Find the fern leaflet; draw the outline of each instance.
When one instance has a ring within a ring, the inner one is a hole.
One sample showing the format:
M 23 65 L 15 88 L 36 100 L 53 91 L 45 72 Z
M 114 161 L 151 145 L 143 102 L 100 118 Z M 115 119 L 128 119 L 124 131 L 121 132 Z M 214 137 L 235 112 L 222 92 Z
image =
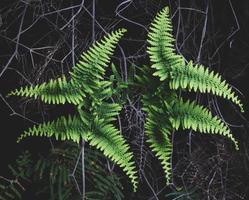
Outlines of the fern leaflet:
M 236 150 L 239 150 L 238 143 L 234 138 L 230 131 L 229 127 L 225 124 L 216 116 L 212 116 L 211 112 L 208 109 L 198 105 L 194 102 L 186 101 L 185 103 L 181 98 L 180 100 L 176 99 L 175 100 L 170 108 L 171 117 L 170 118 L 171 123 L 174 129 L 178 130 L 180 126 L 183 129 L 190 129 L 204 133 L 219 134 L 224 136 L 228 138 L 234 143 Z
M 189 91 L 193 90 L 193 91 L 197 92 L 198 91 L 202 93 L 211 93 L 229 100 L 236 104 L 240 107 L 242 112 L 243 112 L 243 107 L 240 100 L 238 98 L 232 90 L 232 88 L 227 84 L 225 80 L 222 81 L 221 77 L 219 74 L 215 74 L 212 70 L 211 73 L 208 68 L 205 69 L 202 65 L 198 65 L 194 66 L 191 60 L 187 65 L 187 66 L 179 68 L 174 66 L 172 68 L 169 84 L 170 88 L 176 90 L 180 88 L 182 89 L 186 89 Z
M 180 66 L 184 65 L 184 61 L 182 57 L 176 54 L 175 51 L 173 43 L 174 39 L 172 35 L 172 25 L 169 16 L 169 10 L 167 6 L 166 8 L 159 12 L 151 24 L 149 33 L 147 41 L 149 45 L 147 48 L 147 52 L 149 53 L 150 60 L 153 64 L 151 67 L 157 70 L 153 74 L 154 76 L 158 76 L 160 79 L 162 81 L 168 78 L 171 70 L 171 66 L 182 67 Z
M 171 160 L 172 148 L 173 148 L 170 137 L 171 133 L 172 129 L 173 130 L 169 123 L 167 123 L 168 120 L 163 110 L 158 108 L 154 106 L 152 106 L 148 108 L 149 115 L 148 113 L 148 115 L 145 126 L 145 130 L 147 134 L 148 138 L 147 142 L 149 143 L 152 150 L 160 161 L 164 170 L 166 178 L 166 184 L 170 184 L 171 177 L 172 173 L 171 166 Z

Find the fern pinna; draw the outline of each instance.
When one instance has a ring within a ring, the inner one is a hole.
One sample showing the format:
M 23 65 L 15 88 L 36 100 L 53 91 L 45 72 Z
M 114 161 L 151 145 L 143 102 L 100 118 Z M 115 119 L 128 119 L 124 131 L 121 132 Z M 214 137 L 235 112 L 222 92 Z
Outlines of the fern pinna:
M 89 50 L 83 53 L 79 61 L 72 69 L 70 73 L 71 77 L 68 81 L 65 76 L 49 81 L 40 85 L 23 87 L 10 93 L 10 95 L 39 98 L 44 102 L 50 104 L 60 104 L 69 103 L 76 106 L 78 114 L 73 116 L 61 117 L 54 121 L 46 122 L 39 125 L 36 125 L 28 130 L 18 138 L 18 142 L 28 136 L 37 136 L 54 137 L 61 140 L 71 140 L 78 143 L 83 139 L 93 146 L 102 151 L 104 155 L 120 166 L 129 177 L 133 185 L 134 190 L 136 190 L 137 184 L 137 177 L 135 168 L 135 164 L 133 160 L 133 155 L 121 134 L 119 130 L 115 127 L 113 123 L 121 109 L 121 105 L 112 101 L 115 90 L 111 79 L 106 78 L 105 72 L 115 48 L 120 39 L 126 31 L 125 29 L 119 29 L 104 37 L 102 40 L 95 42 Z
M 170 184 L 172 174 L 171 165 L 172 149 L 173 147 L 171 137 L 172 133 L 180 128 L 183 129 L 191 129 L 203 133 L 217 134 L 222 135 L 230 139 L 234 144 L 237 150 L 239 145 L 231 133 L 229 128 L 222 120 L 217 117 L 212 115 L 210 111 L 194 102 L 184 100 L 176 94 L 179 89 L 186 91 L 191 91 L 203 93 L 208 93 L 222 97 L 231 101 L 236 104 L 243 110 L 241 102 L 226 82 L 222 80 L 220 75 L 209 70 L 201 65 L 194 65 L 192 61 L 186 62 L 182 56 L 176 53 L 173 45 L 174 39 L 172 35 L 173 28 L 170 20 L 168 6 L 161 11 L 157 15 L 151 24 L 148 35 L 147 43 L 148 43 L 147 51 L 152 64 L 151 67 L 144 66 L 142 70 L 143 74 L 136 77 L 144 89 L 142 103 L 143 101 L 143 108 L 147 115 L 145 130 L 148 138 L 148 142 L 158 158 L 160 160 L 166 175 L 167 184 Z

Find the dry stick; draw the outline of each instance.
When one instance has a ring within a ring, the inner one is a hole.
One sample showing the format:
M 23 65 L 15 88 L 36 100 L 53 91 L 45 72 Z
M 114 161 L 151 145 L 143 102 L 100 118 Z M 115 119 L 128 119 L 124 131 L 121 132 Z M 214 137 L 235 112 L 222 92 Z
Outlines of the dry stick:
M 207 4 L 205 12 L 205 19 L 202 31 L 202 34 L 199 48 L 198 55 L 196 61 L 198 63 L 200 62 L 202 49 L 203 47 L 203 42 L 206 35 L 206 31 L 208 18 L 209 2 L 208 0 L 207 3 Z M 189 137 L 188 141 L 189 145 L 189 154 L 191 154 L 192 150 L 192 129 L 189 133 Z M 200 94 L 197 94 L 196 97 L 196 102 L 199 102 L 200 100 Z
M 53 61 L 56 62 L 61 63 L 61 61 L 56 59 L 50 58 L 44 54 L 40 53 L 36 51 L 33 50 L 35 49 L 39 49 L 37 48 L 30 48 L 27 46 L 21 43 L 18 42 L 20 41 L 15 41 L 15 39 L 12 39 L 3 35 L 0 34 L 0 38 L 1 37 L 7 40 L 16 44 L 17 45 L 21 46 L 26 49 L 30 51 L 30 53 L 34 53 L 34 54 L 38 55 L 47 59 L 48 58 Z M 12 54 L 12 55 L 7 64 L 8 65 L 10 65 L 11 61 L 9 61 L 13 59 L 12 56 L 15 57 L 16 55 L 17 54 Z
M 121 11 L 122 12 L 130 6 L 133 2 L 133 0 L 126 0 L 122 2 L 116 7 L 115 11 L 116 15 L 120 17 L 122 19 L 132 24 L 134 24 L 141 27 L 148 32 L 147 28 L 143 25 L 139 23 L 129 19 L 126 17 L 122 15 L 121 16 Z M 123 78 L 123 74 L 124 76 L 124 80 L 126 83 L 128 78 L 127 67 L 127 57 L 126 57 L 122 47 L 118 44 L 118 46 L 121 52 L 123 58 L 124 64 L 124 73 L 121 74 Z M 122 9 L 119 8 L 123 6 L 124 4 L 124 8 L 120 8 Z
M 144 173 L 143 171 L 142 174 L 145 180 L 152 192 L 156 200 L 159 200 L 157 196 L 157 194 L 151 185 Z
M 85 143 L 84 139 L 82 139 L 81 146 L 81 156 L 82 172 L 82 200 L 86 199 L 85 198 L 85 157 Z M 72 55 L 72 59 L 73 67 L 75 64 L 75 52 L 74 54 L 75 46 L 75 40 L 74 42 L 75 36 L 75 16 L 78 15 L 81 10 L 82 6 L 75 15 L 73 10 L 72 8 L 72 13 L 73 17 L 71 18 L 72 26 Z M 84 2 L 83 0 L 81 5 L 83 6 Z M 80 192 L 79 188 L 79 186 L 78 189 Z M 75 180 L 76 182 L 77 184 L 77 181 Z M 75 177 L 73 178 L 75 179 Z M 78 186 L 78 184 L 76 185 Z M 77 167 L 77 164 L 76 165 Z
M 8 182 L 12 185 L 12 184 L 16 184 L 19 185 L 22 190 L 25 191 L 25 189 L 23 185 L 19 182 L 17 178 L 15 179 L 9 179 L 5 177 L 1 176 L 0 175 L 0 179 L 2 179 Z
M 141 27 L 147 32 L 148 32 L 148 28 L 147 30 L 146 26 L 143 25 L 130 19 L 129 19 L 123 15 L 121 15 L 121 11 L 122 12 L 128 8 L 133 2 L 133 0 L 126 0 L 122 2 L 116 7 L 115 11 L 116 15 L 128 22 L 132 24 L 134 24 Z M 121 8 L 124 4 L 125 6 L 122 8 Z
M 203 43 L 206 33 L 207 24 L 208 16 L 209 2 L 207 2 L 207 4 L 205 13 L 206 17 L 205 15 L 205 20 L 202 31 L 202 35 L 200 44 L 197 58 L 197 63 L 200 61 L 202 48 L 203 47 Z
M 95 41 L 95 0 L 93 0 L 92 5 L 92 43 L 96 42 Z
M 23 12 L 19 28 L 17 39 L 15 48 L 14 52 L 9 60 L 6 65 L 5 65 L 3 69 L 0 73 L 0 77 L 2 76 L 5 71 L 6 71 L 8 67 L 11 63 L 14 58 L 15 57 L 16 57 L 18 53 L 19 43 L 20 38 L 22 29 L 23 27 L 24 18 L 26 13 L 27 8 L 27 4 L 26 4 Z
M 222 41 L 218 47 L 212 55 L 211 58 L 212 60 L 213 58 L 219 51 L 227 41 L 231 39 L 231 37 L 237 33 L 240 29 L 240 27 L 237 16 L 236 15 L 235 11 L 231 2 L 231 0 L 229 0 L 229 4 L 230 6 L 235 19 L 237 27 L 237 29 L 232 32 L 224 41 Z M 229 45 L 230 45 L 230 49 L 231 48 L 232 42 L 234 41 L 231 41 Z
M 12 113 L 11 112 L 10 116 L 14 116 L 15 115 L 24 119 L 35 124 L 38 124 L 38 122 L 36 122 L 28 118 L 23 115 L 21 115 L 21 114 L 16 112 L 6 100 L 0 92 L 0 97 L 6 105 L 11 111 Z
M 82 200 L 85 200 L 85 183 L 86 185 L 85 178 L 85 151 L 84 152 L 85 148 L 85 143 L 84 139 L 82 139 L 81 146 L 81 154 L 82 170 Z M 92 41 L 94 44 L 95 40 L 95 0 L 93 0 L 92 5 L 92 14 L 93 18 L 92 23 Z M 74 23 L 74 20 L 73 21 Z
M 75 165 L 72 173 L 68 175 L 72 177 L 76 185 L 76 187 L 79 193 L 81 194 L 81 192 L 79 186 L 75 177 L 75 173 L 77 169 L 77 167 L 79 163 L 80 158 L 82 153 L 82 149 L 79 154 Z
M 81 5 L 80 3 L 80 7 L 77 12 L 78 13 L 75 13 L 72 17 L 64 26 L 59 29 L 62 30 L 69 25 L 72 20 L 72 24 L 75 18 L 81 11 L 84 5 L 84 0 L 82 0 Z

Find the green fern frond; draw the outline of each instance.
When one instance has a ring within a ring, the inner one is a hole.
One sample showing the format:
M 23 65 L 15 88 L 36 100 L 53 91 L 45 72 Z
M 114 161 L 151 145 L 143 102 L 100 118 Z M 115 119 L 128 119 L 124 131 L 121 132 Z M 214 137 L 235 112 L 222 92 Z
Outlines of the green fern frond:
M 174 42 L 174 39 L 172 35 L 173 28 L 172 27 L 171 21 L 169 15 L 169 8 L 167 7 L 161 11 L 159 12 L 151 24 L 149 31 L 148 37 L 147 41 L 149 45 L 147 49 L 147 51 L 149 54 L 150 60 L 153 64 L 151 67 L 156 69 L 156 72 L 152 75 L 160 77 L 161 82 L 169 77 L 169 73 L 171 69 L 171 66 L 176 66 L 180 67 L 184 64 L 184 60 L 181 56 L 176 54 L 173 42 Z
M 232 88 L 227 84 L 225 80 L 222 80 L 221 76 L 219 74 L 215 74 L 212 70 L 211 73 L 208 68 L 203 68 L 205 67 L 201 65 L 197 65 L 193 66 L 193 64 L 191 60 L 186 67 L 183 66 L 180 68 L 176 66 L 172 66 L 172 70 L 171 72 L 169 84 L 170 88 L 176 90 L 180 88 L 182 89 L 186 89 L 190 91 L 198 91 L 202 93 L 210 93 L 224 98 L 230 100 L 241 108 L 242 113 L 243 111 L 243 106 L 238 98 L 232 90 Z
M 101 104 L 97 106 L 94 110 L 94 115 L 99 117 L 100 118 L 105 119 L 105 122 L 108 123 L 113 121 L 116 120 L 116 117 L 119 113 L 121 109 L 122 109 L 120 105 L 116 103 L 110 103 L 102 102 Z
M 217 134 L 225 136 L 233 142 L 237 150 L 239 149 L 238 144 L 238 143 L 233 136 L 230 131 L 229 127 L 224 123 L 216 116 L 212 116 L 211 112 L 208 109 L 198 105 L 194 102 L 187 101 L 185 102 L 181 99 L 182 100 L 175 99 L 173 103 L 174 104 L 170 106 L 170 111 L 171 115 L 170 120 L 172 125 L 174 129 L 178 130 L 180 127 L 184 129 L 192 129 L 199 132 L 204 133 Z
M 52 79 L 47 83 L 43 83 L 39 85 L 33 86 L 28 86 L 22 87 L 13 91 L 8 94 L 8 96 L 12 96 L 13 95 L 15 96 L 32 97 L 36 99 L 39 97 L 43 102 L 50 104 L 63 104 L 66 102 L 71 103 L 76 105 L 83 101 L 83 97 L 85 97 L 85 94 L 70 82 L 67 81 L 65 76 L 63 76 L 59 78 L 54 80 Z
M 94 146 L 102 151 L 103 151 L 104 155 L 109 158 L 120 166 L 128 176 L 133 184 L 135 191 L 137 186 L 137 179 L 135 167 L 135 164 L 133 160 L 133 156 L 128 146 L 125 142 L 125 140 L 120 133 L 112 124 L 108 124 L 107 122 L 113 121 L 113 116 L 117 114 L 118 110 L 120 110 L 120 106 L 116 104 L 104 104 L 103 106 L 110 108 L 112 112 L 104 113 L 104 109 L 99 112 L 95 118 L 93 124 L 87 120 L 90 116 L 86 116 L 86 112 L 81 112 L 81 118 L 73 116 L 74 117 L 69 116 L 68 118 L 62 117 L 54 121 L 45 123 L 32 127 L 18 138 L 18 142 L 23 139 L 29 136 L 37 136 L 54 137 L 58 140 L 71 140 L 74 142 L 79 143 L 80 139 L 85 139 L 83 140 L 88 141 L 91 146 Z M 100 119 L 99 120 L 98 116 L 104 116 L 104 118 Z M 105 117 L 107 120 L 105 121 Z
M 172 177 L 171 160 L 172 148 L 173 148 L 170 137 L 172 129 L 169 122 L 167 123 L 168 119 L 167 115 L 163 110 L 158 108 L 154 106 L 149 106 L 148 111 L 148 116 L 146 119 L 145 127 L 145 131 L 148 137 L 147 143 L 148 142 L 149 143 L 152 150 L 160 161 L 164 170 L 166 178 L 166 183 L 170 185 L 171 175 Z
M 88 138 L 90 146 L 94 146 L 102 151 L 103 151 L 104 155 L 109 158 L 120 166 L 130 179 L 133 185 L 133 188 L 135 192 L 137 188 L 137 178 L 135 164 L 133 160 L 133 155 L 129 148 L 128 144 L 126 144 L 125 140 L 121 135 L 119 131 L 112 125 L 111 124 L 107 124 L 103 119 L 96 118 L 94 121 L 94 126 L 95 126 Z
M 89 50 L 82 54 L 78 64 L 75 65 L 70 73 L 72 77 L 72 81 L 77 85 L 81 87 L 90 94 L 93 94 L 96 89 L 100 87 L 99 82 L 99 81 L 103 79 L 103 75 L 105 74 L 105 69 L 108 65 L 110 60 L 111 55 L 112 55 L 117 44 L 120 39 L 126 31 L 125 29 L 119 29 L 115 31 L 114 31 L 110 34 L 104 37 L 102 40 L 95 42 Z
M 102 80 L 104 81 L 99 81 L 98 84 L 99 84 L 99 88 L 96 88 L 94 92 L 94 95 L 91 95 L 92 100 L 96 102 L 101 102 L 105 100 L 107 100 L 111 98 L 114 92 L 112 89 L 112 82 L 108 80 L 109 81 L 105 80 Z
M 63 104 L 66 102 L 71 103 L 77 105 L 81 103 L 86 95 L 86 93 L 93 94 L 97 90 L 101 88 L 106 87 L 107 84 L 111 85 L 111 81 L 103 81 L 103 76 L 105 73 L 105 67 L 107 67 L 114 50 L 119 40 L 123 35 L 127 31 L 124 29 L 119 29 L 106 36 L 101 40 L 94 43 L 92 47 L 87 51 L 81 55 L 81 58 L 77 64 L 73 68 L 71 73 L 71 80 L 67 81 L 64 76 L 55 80 L 51 79 L 49 82 L 34 86 L 28 86 L 17 89 L 9 94 L 10 95 L 29 97 L 34 97 L 36 100 L 39 96 L 44 103 L 54 104 Z M 109 91 L 103 89 L 102 93 L 107 92 L 110 94 L 110 88 Z
M 152 149 L 161 162 L 166 173 L 166 179 L 168 184 L 169 182 L 171 173 L 170 159 L 172 155 L 172 145 L 170 141 L 170 133 L 180 128 L 185 129 L 192 129 L 204 133 L 219 134 L 225 136 L 235 144 L 235 148 L 238 149 L 238 144 L 225 123 L 217 117 L 212 115 L 209 110 L 190 101 L 184 102 L 175 91 L 181 89 L 197 91 L 204 93 L 210 93 L 227 99 L 240 106 L 241 110 L 243 110 L 241 102 L 226 82 L 221 80 L 220 75 L 210 72 L 202 66 L 193 66 L 192 62 L 186 64 L 183 56 L 176 54 L 174 46 L 174 39 L 172 33 L 173 30 L 169 14 L 169 9 L 167 7 L 161 10 L 152 22 L 149 31 L 147 40 L 148 44 L 147 50 L 152 64 L 151 69 L 144 67 L 142 69 L 143 74 L 136 77 L 139 86 L 144 89 L 142 99 L 143 109 L 147 114 L 145 129 L 147 135 L 149 139 L 148 141 Z M 153 79 L 153 75 L 157 80 Z
M 37 125 L 34 126 L 30 128 L 21 135 L 17 140 L 17 142 L 19 142 L 25 138 L 30 136 L 45 137 L 54 137 L 58 140 L 71 140 L 77 143 L 79 143 L 81 138 L 85 140 L 87 140 L 88 131 L 79 117 L 75 116 L 68 116 L 67 118 L 63 116 L 53 121 L 47 122 Z
M 54 121 L 36 125 L 26 131 L 18 138 L 18 142 L 23 139 L 29 136 L 37 136 L 54 137 L 58 140 L 71 140 L 77 143 L 82 139 L 99 149 L 109 158 L 121 167 L 131 180 L 135 192 L 137 185 L 137 178 L 135 166 L 133 159 L 133 155 L 121 134 L 111 123 L 115 120 L 121 109 L 121 105 L 115 103 L 112 97 L 114 93 L 112 80 L 105 77 L 105 69 L 108 65 L 111 57 L 118 42 L 126 31 L 125 29 L 119 29 L 106 36 L 101 40 L 94 43 L 86 52 L 82 54 L 78 63 L 72 68 L 70 80 L 68 82 L 64 76 L 56 80 L 51 80 L 47 83 L 35 86 L 22 88 L 11 93 L 11 95 L 33 97 L 37 98 L 39 96 L 44 102 L 52 104 L 69 102 L 75 104 L 78 110 L 79 116 L 62 117 Z M 110 103 L 111 99 L 113 103 Z

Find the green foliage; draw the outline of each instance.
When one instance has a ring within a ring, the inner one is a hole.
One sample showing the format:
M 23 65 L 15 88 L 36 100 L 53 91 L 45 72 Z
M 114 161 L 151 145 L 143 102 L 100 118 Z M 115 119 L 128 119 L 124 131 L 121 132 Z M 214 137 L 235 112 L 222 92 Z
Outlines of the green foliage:
M 28 193 L 32 192 L 36 197 L 44 197 L 44 199 L 57 200 L 66 200 L 73 199 L 78 200 L 82 199 L 80 194 L 75 187 L 76 181 L 79 182 L 79 187 L 81 187 L 80 181 L 81 179 L 81 171 L 82 167 L 81 162 L 77 162 L 80 149 L 79 146 L 72 143 L 66 143 L 66 145 L 54 149 L 45 156 L 41 156 L 37 159 L 32 158 L 31 154 L 27 151 L 21 154 L 16 161 L 16 162 L 9 166 L 11 180 L 7 181 L 3 179 L 0 179 L 0 200 L 9 200 L 13 199 L 16 200 L 24 198 L 25 192 Z M 124 195 L 122 191 L 122 187 L 120 180 L 114 172 L 108 172 L 103 161 L 103 157 L 101 153 L 86 147 L 85 152 L 85 159 L 86 181 L 88 185 L 85 196 L 87 200 L 115 199 L 120 200 L 124 198 Z M 31 187 L 36 185 L 35 189 Z
M 150 59 L 153 64 L 151 67 L 157 70 L 152 74 L 155 76 L 159 76 L 161 81 L 162 81 L 168 78 L 169 76 L 171 66 L 180 67 L 184 65 L 184 60 L 181 56 L 176 54 L 175 51 L 173 43 L 174 39 L 172 35 L 172 27 L 171 22 L 169 16 L 169 11 L 168 7 L 158 13 L 153 22 L 152 22 L 149 30 L 148 39 L 147 41 L 149 45 L 147 49 L 147 51 L 149 54 Z
M 18 142 L 22 139 L 28 136 L 37 136 L 54 137 L 60 140 L 71 140 L 77 143 L 82 139 L 86 140 L 91 145 L 103 151 L 104 155 L 122 167 L 131 180 L 134 190 L 136 190 L 137 184 L 137 178 L 133 156 L 128 146 L 118 130 L 113 123 L 116 119 L 121 109 L 121 105 L 117 103 L 111 102 L 115 91 L 121 90 L 115 90 L 111 80 L 105 77 L 105 69 L 108 65 L 117 43 L 126 31 L 125 29 L 119 29 L 106 36 L 101 40 L 93 44 L 87 51 L 83 53 L 78 63 L 73 67 L 71 73 L 71 78 L 68 82 L 64 76 L 55 80 L 51 80 L 47 83 L 30 87 L 25 87 L 10 93 L 12 95 L 39 98 L 46 103 L 53 104 L 63 104 L 66 102 L 74 104 L 78 112 L 78 115 L 66 117 L 61 117 L 54 121 L 36 125 L 27 131 L 19 137 Z
M 190 102 L 189 99 L 186 103 L 181 99 L 175 99 L 172 106 L 169 108 L 171 113 L 170 120 L 172 125 L 175 130 L 179 130 L 180 125 L 182 129 L 190 129 L 203 133 L 219 134 L 223 135 L 228 138 L 234 143 L 236 150 L 239 150 L 238 143 L 233 136 L 230 131 L 230 130 L 227 125 L 222 122 L 217 116 L 212 116 L 211 112 L 206 108 L 202 106 L 197 105 L 195 102 Z
M 172 151 L 173 145 L 172 147 L 170 136 L 172 128 L 169 122 L 167 117 L 168 117 L 167 113 L 165 113 L 165 110 L 155 106 L 149 106 L 148 111 L 147 121 L 145 125 L 145 129 L 148 137 L 148 141 L 147 141 L 150 145 L 150 146 L 153 152 L 154 151 L 156 156 L 157 156 L 161 163 L 165 172 L 167 184 L 169 184 L 170 177 L 171 171 L 171 165 L 170 163 Z
M 239 106 L 242 112 L 244 111 L 241 102 L 232 90 L 232 88 L 227 84 L 225 80 L 223 82 L 221 77 L 217 72 L 216 74 L 212 71 L 210 72 L 208 68 L 203 68 L 205 67 L 201 65 L 197 65 L 193 66 L 193 64 L 191 60 L 187 65 L 180 68 L 176 66 L 172 66 L 172 70 L 170 74 L 170 79 L 169 84 L 170 88 L 175 90 L 180 89 L 186 89 L 189 91 L 199 92 L 204 93 L 209 93 L 225 98 L 223 99 L 231 100 L 231 101 Z
M 148 137 L 148 142 L 152 150 L 161 162 L 165 172 L 167 184 L 169 184 L 172 172 L 171 168 L 172 146 L 171 135 L 180 128 L 183 130 L 190 129 L 203 133 L 217 134 L 225 136 L 233 142 L 238 151 L 238 143 L 232 135 L 228 126 L 222 120 L 217 117 L 212 115 L 208 109 L 198 105 L 195 102 L 185 101 L 181 99 L 177 92 L 180 89 L 204 93 L 208 93 L 222 97 L 231 101 L 239 106 L 243 112 L 243 110 L 241 102 L 226 82 L 221 80 L 221 76 L 212 72 L 200 65 L 193 66 L 192 61 L 186 63 L 183 57 L 175 52 L 174 41 L 172 34 L 173 29 L 171 23 L 168 6 L 161 11 L 157 15 L 151 24 L 148 35 L 148 46 L 147 50 L 152 64 L 150 69 L 146 66 L 143 67 L 141 75 L 137 75 L 138 82 L 143 89 L 143 110 L 147 113 L 147 117 L 145 127 L 145 131 Z
M 75 116 L 71 117 L 72 116 L 68 116 L 67 118 L 63 116 L 54 121 L 47 122 L 37 125 L 34 126 L 28 130 L 23 133 L 17 140 L 17 142 L 19 142 L 23 139 L 30 136 L 50 137 L 54 136 L 57 140 L 71 140 L 77 143 L 79 143 L 81 138 L 82 138 L 87 141 L 87 130 L 84 126 L 80 118 Z
M 10 93 L 9 96 L 11 95 L 27 97 L 32 97 L 36 99 L 39 97 L 43 102 L 50 104 L 64 104 L 65 102 L 77 105 L 81 102 L 83 101 L 83 97 L 85 97 L 85 96 L 80 89 L 76 88 L 72 83 L 67 81 L 65 76 L 63 74 L 63 76 L 55 80 L 51 79 L 48 83 L 44 83 L 40 85 L 26 87 L 22 87 L 19 89 L 17 89 Z
M 11 173 L 11 177 L 5 178 L 7 177 L 0 176 L 0 199 L 3 200 L 11 200 L 22 199 L 22 194 L 25 190 L 23 183 L 25 183 L 29 181 L 32 172 L 30 170 L 32 166 L 31 155 L 30 153 L 26 151 L 18 157 L 15 164 L 17 166 L 8 165 L 9 169 Z
M 226 82 L 222 80 L 220 75 L 209 70 L 201 65 L 193 65 L 192 61 L 186 62 L 183 57 L 175 52 L 174 44 L 173 31 L 168 8 L 164 8 L 157 15 L 151 24 L 147 40 L 148 46 L 147 50 L 152 66 L 143 66 L 140 74 L 136 76 L 137 83 L 133 83 L 133 77 L 129 77 L 128 81 L 124 83 L 113 63 L 111 66 L 113 74 L 108 77 L 106 73 L 106 67 L 108 66 L 116 45 L 126 31 L 124 28 L 113 32 L 91 46 L 87 51 L 82 54 L 78 63 L 71 68 L 69 79 L 64 76 L 40 85 L 22 87 L 13 91 L 9 95 L 38 98 L 42 101 L 49 104 L 60 104 L 69 103 L 74 105 L 78 113 L 72 116 L 61 117 L 56 120 L 36 125 L 26 131 L 18 138 L 18 142 L 29 136 L 37 136 L 54 137 L 58 140 L 69 140 L 78 143 L 82 140 L 102 151 L 105 156 L 120 166 L 133 183 L 134 192 L 137 187 L 137 175 L 132 153 L 128 145 L 114 124 L 120 114 L 123 103 L 127 100 L 127 96 L 123 95 L 122 91 L 130 85 L 139 87 L 143 95 L 142 99 L 143 111 L 147 114 L 145 126 L 145 130 L 150 147 L 160 161 L 165 172 L 167 185 L 171 182 L 172 171 L 171 166 L 173 147 L 171 138 L 174 131 L 190 129 L 202 133 L 216 134 L 224 136 L 232 141 L 238 151 L 238 143 L 232 135 L 228 126 L 219 118 L 213 115 L 208 109 L 193 102 L 183 100 L 178 93 L 179 90 L 206 93 L 222 97 L 238 105 L 243 110 L 241 102 Z M 69 180 L 64 174 L 68 174 L 67 168 L 62 168 L 58 170 L 55 164 L 39 161 L 36 169 L 42 169 L 39 174 L 43 174 L 43 169 L 51 168 L 50 174 L 53 174 L 49 192 L 63 195 L 58 197 L 54 195 L 54 199 L 77 199 L 71 196 L 72 187 L 65 187 L 63 194 L 61 190 Z M 98 187 L 98 192 L 88 193 L 88 199 L 103 199 L 103 193 L 114 183 L 106 177 L 99 176 L 96 168 L 94 187 Z M 121 195 L 116 199 L 121 199 L 122 194 L 117 187 L 114 191 Z M 135 69 L 132 65 L 130 74 L 135 74 Z M 53 183 L 57 181 L 61 182 L 54 188 Z M 95 164 L 95 159 L 91 158 Z

